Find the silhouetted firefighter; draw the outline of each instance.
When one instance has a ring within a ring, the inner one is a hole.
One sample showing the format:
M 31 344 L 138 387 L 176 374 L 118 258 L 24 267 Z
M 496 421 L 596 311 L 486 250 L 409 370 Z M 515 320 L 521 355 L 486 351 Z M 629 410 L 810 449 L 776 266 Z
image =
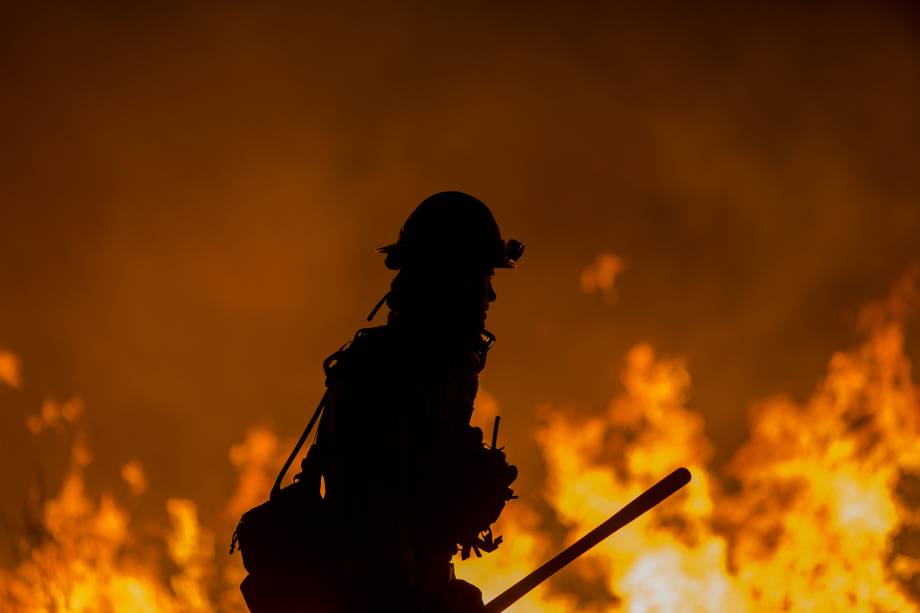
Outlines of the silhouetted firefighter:
M 327 392 L 271 491 L 269 501 L 243 515 L 236 534 L 248 575 L 241 588 L 252 613 L 289 611 L 458 613 L 485 610 L 479 589 L 453 577 L 452 555 L 495 550 L 501 539 L 493 539 L 490 527 L 513 494 L 510 486 L 518 474 L 501 450 L 483 444 L 482 430 L 469 426 L 479 377 L 495 337 L 485 329 L 486 310 L 496 297 L 490 281 L 496 268 L 511 268 L 524 251 L 521 242 L 504 240 L 488 207 L 474 197 L 458 192 L 442 192 L 425 199 L 407 219 L 395 244 L 381 248 L 387 268 L 398 271 L 387 294 L 372 311 L 369 321 L 385 301 L 390 310 L 386 325 L 359 330 L 352 341 L 325 361 Z M 291 486 L 280 488 L 283 476 L 321 413 L 318 434 Z M 320 497 L 320 478 L 325 484 L 325 497 Z

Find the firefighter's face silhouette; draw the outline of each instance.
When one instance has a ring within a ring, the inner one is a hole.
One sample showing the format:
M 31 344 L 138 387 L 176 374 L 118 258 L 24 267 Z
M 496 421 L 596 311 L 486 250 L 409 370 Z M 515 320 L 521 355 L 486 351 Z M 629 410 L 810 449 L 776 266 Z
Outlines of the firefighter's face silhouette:
M 476 270 L 466 271 L 454 286 L 455 293 L 452 300 L 458 307 L 454 313 L 464 319 L 468 317 L 476 322 L 480 328 L 485 326 L 485 322 L 490 305 L 497 297 L 493 284 L 494 269 L 490 268 L 486 271 Z
M 489 308 L 489 305 L 496 300 L 497 296 L 494 289 L 493 283 L 494 273 L 494 269 L 491 269 L 482 276 L 481 282 L 477 294 L 479 297 L 479 302 L 485 318 L 485 315 Z

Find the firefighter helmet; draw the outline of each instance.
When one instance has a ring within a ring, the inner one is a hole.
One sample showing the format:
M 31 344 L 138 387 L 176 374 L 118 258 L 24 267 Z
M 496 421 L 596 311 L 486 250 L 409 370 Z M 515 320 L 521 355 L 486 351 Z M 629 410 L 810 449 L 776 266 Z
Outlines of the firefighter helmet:
M 392 270 L 398 270 L 406 266 L 436 266 L 440 264 L 459 266 L 476 266 L 500 268 L 512 268 L 523 253 L 524 245 L 515 240 L 503 240 L 497 223 L 488 207 L 475 197 L 459 191 L 445 191 L 430 196 L 421 202 L 406 220 L 395 243 L 379 248 L 379 252 L 386 254 L 385 266 Z

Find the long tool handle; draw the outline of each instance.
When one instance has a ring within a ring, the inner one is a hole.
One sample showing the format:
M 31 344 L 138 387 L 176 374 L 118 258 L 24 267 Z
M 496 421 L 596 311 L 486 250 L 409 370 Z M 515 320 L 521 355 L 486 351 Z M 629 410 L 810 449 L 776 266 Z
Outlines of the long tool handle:
M 682 467 L 677 469 L 631 501 L 624 507 L 590 532 L 486 604 L 485 609 L 488 613 L 498 613 L 506 609 L 537 586 L 571 562 L 618 530 L 657 505 L 687 484 L 692 479 L 688 469 Z

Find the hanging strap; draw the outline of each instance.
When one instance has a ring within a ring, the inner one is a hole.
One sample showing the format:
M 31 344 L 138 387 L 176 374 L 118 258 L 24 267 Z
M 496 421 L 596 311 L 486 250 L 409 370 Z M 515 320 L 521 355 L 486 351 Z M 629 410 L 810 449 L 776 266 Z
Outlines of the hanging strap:
M 310 420 L 291 453 L 287 459 L 278 475 L 268 498 L 272 500 L 281 489 L 281 485 L 286 473 L 299 453 L 323 410 L 327 402 L 329 393 L 328 388 L 321 399 Z
M 326 389 L 314 413 L 291 453 L 282 467 L 270 492 L 269 499 L 273 499 L 280 490 L 282 482 L 289 468 L 299 453 L 328 402 L 331 384 L 334 376 L 340 369 L 340 365 L 349 347 L 356 341 L 369 331 L 367 329 L 359 329 L 353 341 L 345 344 L 337 351 L 326 358 L 323 363 L 323 370 L 326 377 L 325 383 Z

